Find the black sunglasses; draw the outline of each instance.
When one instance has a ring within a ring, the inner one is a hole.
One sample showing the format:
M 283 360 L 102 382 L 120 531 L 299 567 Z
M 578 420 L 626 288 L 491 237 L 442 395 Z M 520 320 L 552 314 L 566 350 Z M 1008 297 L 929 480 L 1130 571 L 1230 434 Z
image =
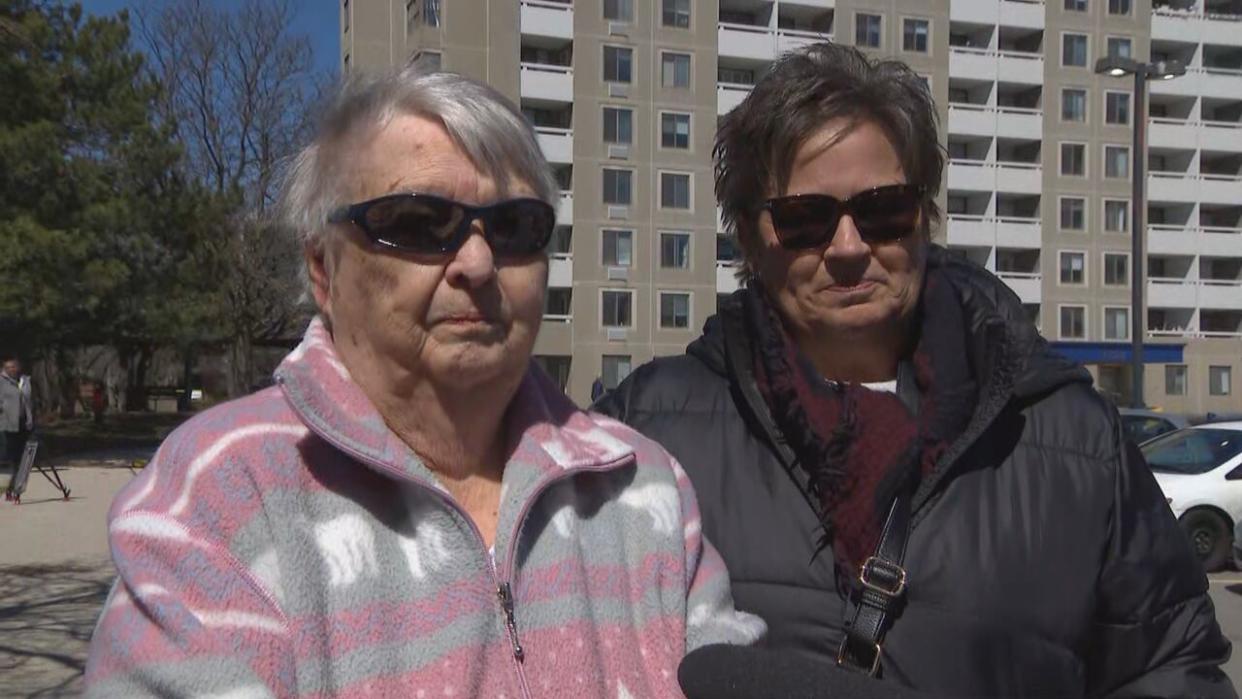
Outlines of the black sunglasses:
M 819 194 L 803 194 L 769 199 L 761 208 L 769 211 L 778 240 L 783 248 L 795 250 L 816 248 L 830 243 L 843 216 L 850 215 L 863 240 L 869 244 L 890 242 L 902 239 L 914 231 L 918 223 L 925 190 L 922 186 L 910 184 L 896 184 L 862 191 L 843 201 L 829 195 Z
M 376 244 L 408 252 L 424 254 L 442 254 L 455 252 L 463 246 L 470 234 L 472 222 L 479 219 L 483 222 L 483 236 L 497 257 L 518 257 L 541 252 L 549 242 L 555 226 L 555 210 L 547 202 L 532 198 L 518 198 L 478 207 L 427 194 L 405 193 L 389 195 L 339 208 L 328 216 L 328 223 L 351 222 L 357 226 Z

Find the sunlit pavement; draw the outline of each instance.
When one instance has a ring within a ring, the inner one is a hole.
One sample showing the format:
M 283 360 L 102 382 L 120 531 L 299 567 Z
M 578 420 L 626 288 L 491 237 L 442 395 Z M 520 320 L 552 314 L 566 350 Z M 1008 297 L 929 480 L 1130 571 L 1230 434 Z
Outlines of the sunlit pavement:
M 58 491 L 37 473 L 32 474 L 21 505 L 0 502 L 0 697 L 40 697 L 77 696 L 82 690 L 82 676 L 89 639 L 114 575 L 107 553 L 105 517 L 114 494 L 135 476 L 121 460 L 95 461 L 93 465 L 78 458 L 60 473 L 71 492 L 71 499 L 65 502 Z M 1235 652 L 1226 669 L 1237 685 L 1242 686 L 1242 572 L 1229 571 L 1210 575 L 1210 589 L 1220 623 L 1235 646 Z

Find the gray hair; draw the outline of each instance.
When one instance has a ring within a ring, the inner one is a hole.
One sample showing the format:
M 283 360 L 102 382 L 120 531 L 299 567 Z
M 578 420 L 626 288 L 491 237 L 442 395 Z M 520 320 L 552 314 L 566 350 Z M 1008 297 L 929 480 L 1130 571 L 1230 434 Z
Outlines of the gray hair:
M 311 143 L 288 161 L 277 205 L 281 218 L 303 245 L 322 247 L 328 230 L 327 217 L 336 208 L 349 202 L 341 199 L 351 195 L 342 184 L 342 162 L 350 156 L 349 140 L 367 130 L 379 128 L 398 114 L 415 114 L 438 120 L 479 171 L 496 182 L 500 196 L 507 196 L 515 180 L 528 184 L 537 197 L 556 207 L 559 189 L 540 148 L 533 129 L 512 102 L 490 86 L 452 72 L 427 73 L 411 65 L 399 71 L 376 75 L 354 75 L 344 81 L 324 111 Z
M 892 142 L 909 183 L 922 185 L 926 191 L 923 207 L 924 235 L 941 214 L 935 201 L 941 185 L 943 156 L 937 137 L 938 115 L 926 83 L 903 62 L 892 60 L 872 61 L 855 48 L 820 42 L 782 55 L 744 100 L 723 118 L 714 145 L 715 194 L 722 207 L 722 222 L 735 236 L 743 255 L 742 280 L 755 280 L 759 249 L 758 217 L 765 199 L 785 193 L 798 149 L 828 122 L 842 118 L 852 122 L 871 121 L 881 128 Z

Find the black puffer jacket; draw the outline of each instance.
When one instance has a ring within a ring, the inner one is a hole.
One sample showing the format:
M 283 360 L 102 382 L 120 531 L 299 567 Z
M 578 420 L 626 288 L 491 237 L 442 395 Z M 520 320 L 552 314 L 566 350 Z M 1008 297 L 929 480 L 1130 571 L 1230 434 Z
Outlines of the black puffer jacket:
M 1217 624 L 1204 575 L 1142 458 L 1123 438 L 1117 415 L 1092 389 L 1085 370 L 1052 352 L 1027 319 L 1018 299 L 993 276 L 934 247 L 929 260 L 959 291 L 970 336 L 968 353 L 981 393 L 971 424 L 917 491 L 906 562 L 910 577 L 907 604 L 887 635 L 882 658 L 885 678 L 951 697 L 1236 697 L 1220 667 L 1231 651 Z M 769 645 L 825 659 L 835 657 L 844 616 L 829 548 L 815 554 L 821 532 L 798 470 L 756 389 L 737 296 L 725 302 L 684 356 L 659 359 L 641 367 L 596 406 L 662 443 L 685 466 L 698 492 L 706 534 L 728 562 L 738 608 L 761 615 L 770 625 Z

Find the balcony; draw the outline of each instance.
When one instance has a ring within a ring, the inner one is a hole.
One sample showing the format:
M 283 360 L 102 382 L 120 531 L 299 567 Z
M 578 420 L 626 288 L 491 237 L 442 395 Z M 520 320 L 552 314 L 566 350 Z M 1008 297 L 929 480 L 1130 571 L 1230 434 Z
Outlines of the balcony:
M 993 82 L 997 80 L 997 72 L 998 64 L 995 53 L 986 49 L 958 46 L 950 46 L 949 76 Z M 1042 79 L 1042 70 L 1038 76 Z
M 782 4 L 796 5 L 801 6 L 819 9 L 833 9 L 835 6 L 835 0 L 782 0 Z
M 1199 254 L 1222 257 L 1242 257 L 1242 228 L 1204 227 L 1199 231 L 1200 242 L 1198 248 Z
M 1198 285 L 1196 281 L 1183 279 L 1150 277 L 1147 283 L 1147 303 L 1149 307 L 1172 308 L 1195 308 L 1198 304 Z
M 1192 227 L 1154 224 L 1148 226 L 1147 245 L 1149 254 L 1166 254 L 1175 255 L 1198 254 L 1197 246 L 1200 241 L 1199 232 Z
M 1185 148 L 1191 144 L 1197 144 L 1200 138 L 1198 123 L 1187 119 L 1178 119 L 1158 117 L 1149 117 L 1148 140 L 1150 147 L 1177 148 Z
M 1044 82 L 1044 58 L 1042 53 L 1007 50 L 1003 50 L 998 53 L 998 76 L 1004 76 L 1006 81 L 1017 83 L 1038 85 Z M 1040 8 L 1042 21 L 1042 4 Z
M 976 247 L 991 248 L 996 246 L 996 220 L 980 215 L 951 214 L 947 216 L 947 244 L 954 247 Z
M 1011 107 L 997 107 L 997 117 L 996 132 L 998 136 L 1008 138 L 1021 138 L 1028 139 L 1038 134 L 1042 134 L 1042 110 L 1033 108 Z
M 735 275 L 740 265 L 737 261 L 717 260 L 716 265 L 716 293 L 721 294 L 732 293 L 740 288 L 740 284 Z
M 520 97 L 567 103 L 573 103 L 573 67 L 547 64 L 526 63 L 520 64 Z
M 573 341 L 573 330 L 572 315 L 558 315 L 544 314 L 534 347 L 534 354 L 547 355 L 563 355 L 572 353 Z
M 554 253 L 549 256 L 549 269 L 548 286 L 552 288 L 573 288 L 573 266 L 572 253 Z
M 1200 125 L 1199 144 L 1210 144 L 1211 149 L 1238 152 L 1242 152 L 1242 122 L 1229 122 L 1204 120 Z
M 1039 218 L 1003 216 L 996 219 L 996 245 L 1004 248 L 1039 249 L 1042 244 L 1042 233 L 1041 222 Z
M 964 22 L 976 24 L 996 25 L 999 21 L 999 6 L 996 0 L 954 0 L 949 4 L 950 14 L 950 21 L 955 22 Z
M 1209 13 L 1203 13 L 1201 5 L 1191 10 L 1179 10 L 1168 7 L 1153 8 L 1151 22 L 1152 38 L 1182 41 L 1195 43 L 1234 44 L 1238 42 L 1239 16 Z
M 769 27 L 719 22 L 718 27 L 718 56 L 763 61 L 773 61 L 777 54 L 774 32 Z
M 949 134 L 987 136 L 991 137 L 996 135 L 997 125 L 995 109 L 989 106 L 965 103 L 950 103 L 948 112 Z
M 1197 70 L 1202 71 L 1201 80 L 1201 94 L 1208 97 L 1235 99 L 1242 94 L 1242 68 L 1204 67 Z M 1239 40 L 1236 34 L 1239 28 L 1235 27 L 1234 31 L 1235 35 L 1231 40 L 1230 44 L 1236 44 Z M 1177 82 L 1173 80 L 1164 82 Z
M 536 127 L 535 130 L 539 144 L 547 161 L 554 164 L 573 164 L 573 133 L 571 129 L 548 127 Z
M 1168 201 L 1197 202 L 1199 197 L 1199 178 L 1195 175 L 1188 173 L 1152 171 L 1148 177 L 1148 196 L 1149 200 Z
M 1242 176 L 1213 174 L 1200 174 L 1201 184 L 1201 190 L 1200 201 L 1204 202 L 1228 205 L 1235 205 L 1242 202 Z
M 562 2 L 550 2 L 546 0 L 521 0 L 520 15 L 521 33 L 526 35 L 550 37 L 567 40 L 573 40 L 573 4 Z
M 571 190 L 561 190 L 559 197 L 559 203 L 557 211 L 557 225 L 573 225 L 573 195 Z
M 1199 307 L 1207 309 L 1242 310 L 1242 281 L 1232 280 L 1216 280 L 1206 279 L 1199 282 Z
M 817 32 L 806 30 L 784 29 L 778 29 L 776 35 L 776 49 L 778 55 L 793 50 L 813 44 L 832 41 L 834 36 L 829 33 Z
M 948 184 L 949 189 L 976 191 L 995 191 L 996 181 L 994 163 L 980 160 L 960 159 L 950 159 L 949 163 Z
M 717 96 L 718 116 L 724 115 L 740 104 L 750 92 L 753 86 L 751 85 L 732 83 L 724 83 L 722 82 L 717 84 Z
M 1032 1 L 1020 0 L 1001 0 L 999 11 L 999 24 L 1018 27 L 1040 29 L 1045 28 L 1045 3 L 1041 0 Z
M 1023 303 L 1040 303 L 1042 296 L 1042 274 L 1037 273 L 999 271 L 995 274 L 999 278 L 1017 294 Z
M 999 162 L 995 164 L 996 170 L 996 191 L 1032 194 L 1042 194 L 1042 166 L 1037 163 L 1015 162 Z

